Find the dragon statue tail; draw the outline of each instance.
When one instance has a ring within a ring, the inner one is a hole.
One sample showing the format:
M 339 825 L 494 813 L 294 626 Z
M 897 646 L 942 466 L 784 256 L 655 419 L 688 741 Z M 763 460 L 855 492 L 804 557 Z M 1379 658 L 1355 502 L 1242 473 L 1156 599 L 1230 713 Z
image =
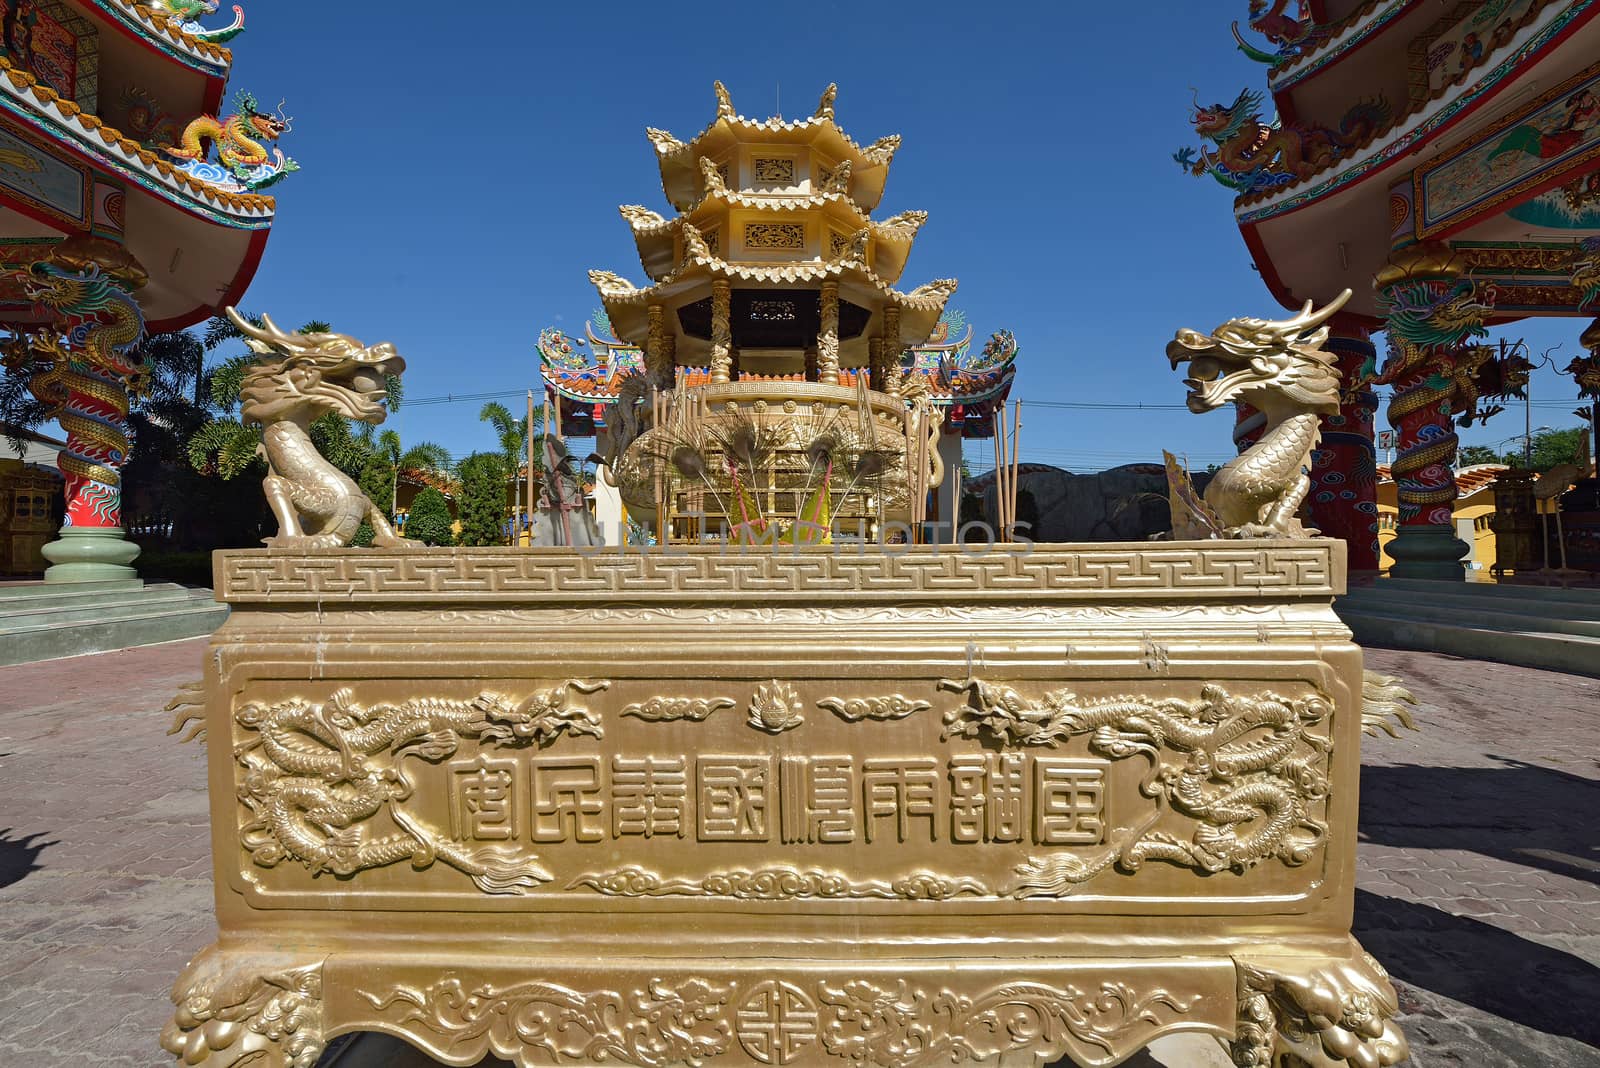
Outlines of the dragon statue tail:
M 197 22 L 191 21 L 182 23 L 182 29 L 191 36 L 211 43 L 218 44 L 227 42 L 240 34 L 245 28 L 244 11 L 239 5 L 232 5 L 234 19 L 229 25 L 212 29 L 206 29 Z
M 1271 66 L 1277 66 L 1281 58 L 1278 53 L 1270 52 L 1259 48 L 1246 41 L 1242 35 L 1237 20 L 1232 25 L 1232 32 L 1238 48 L 1246 57 L 1254 61 Z

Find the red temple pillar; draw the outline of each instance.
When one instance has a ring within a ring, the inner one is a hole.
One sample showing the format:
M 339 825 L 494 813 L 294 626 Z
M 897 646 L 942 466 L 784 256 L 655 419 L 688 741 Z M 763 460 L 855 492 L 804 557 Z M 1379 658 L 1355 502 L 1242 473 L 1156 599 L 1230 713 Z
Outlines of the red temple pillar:
M 1366 382 L 1375 365 L 1375 349 L 1366 326 L 1356 317 L 1340 313 L 1330 320 L 1330 336 L 1323 348 L 1337 355 L 1342 388 L 1340 413 L 1323 417 L 1321 445 L 1313 452 L 1310 474 L 1312 485 L 1307 501 L 1312 525 L 1325 536 L 1341 538 L 1347 543 L 1348 567 L 1352 573 L 1378 571 L 1378 516 L 1376 494 L 1376 457 L 1373 423 L 1378 403 L 1376 394 Z

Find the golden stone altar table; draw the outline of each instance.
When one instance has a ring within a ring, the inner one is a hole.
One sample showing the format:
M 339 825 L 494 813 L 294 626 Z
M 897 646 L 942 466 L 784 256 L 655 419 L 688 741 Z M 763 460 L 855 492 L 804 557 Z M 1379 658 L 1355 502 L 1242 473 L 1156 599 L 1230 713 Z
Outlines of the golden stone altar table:
M 1290 1050 L 1314 1064 L 1391 1065 L 1405 1054 L 1388 977 L 1352 940 L 1362 658 L 1330 606 L 1344 586 L 1344 545 L 1323 539 L 1132 544 L 762 549 L 265 549 L 217 553 L 216 588 L 233 613 L 211 642 L 205 708 L 220 938 L 180 978 L 164 1046 L 185 1065 L 310 1068 L 328 1038 L 359 1029 L 397 1034 L 445 1064 L 470 1065 L 489 1051 L 524 1065 L 931 1065 L 1000 1057 L 1007 1063 L 1113 1065 L 1165 1032 L 1200 1031 L 1225 1040 L 1237 1065 L 1273 1065 Z

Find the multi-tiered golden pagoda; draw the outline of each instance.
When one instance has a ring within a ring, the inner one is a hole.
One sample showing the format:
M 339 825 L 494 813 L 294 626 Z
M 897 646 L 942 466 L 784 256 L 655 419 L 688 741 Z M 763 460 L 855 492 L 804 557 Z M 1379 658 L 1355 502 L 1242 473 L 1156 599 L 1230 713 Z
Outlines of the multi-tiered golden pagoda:
M 842 528 L 867 533 L 886 519 L 916 521 L 925 491 L 943 472 L 937 449 L 939 417 L 931 405 L 902 396 L 902 353 L 928 342 L 957 283 L 943 278 L 905 293 L 895 289 L 925 213 L 913 211 L 873 221 L 899 137 L 884 137 L 863 148 L 834 123 L 832 85 L 810 118 L 754 120 L 738 115 L 722 83 L 717 83 L 718 114 L 709 127 L 687 143 L 652 128 L 664 192 L 679 214 L 671 219 L 641 206 L 623 206 L 651 285 L 640 289 L 611 271 L 590 272 L 617 338 L 643 348 L 646 389 L 671 392 L 672 401 L 634 397 L 649 428 L 634 441 L 624 428 L 612 440 L 616 482 L 634 514 L 658 515 L 664 535 L 702 533 L 740 538 L 789 537 L 797 522 L 820 538 Z

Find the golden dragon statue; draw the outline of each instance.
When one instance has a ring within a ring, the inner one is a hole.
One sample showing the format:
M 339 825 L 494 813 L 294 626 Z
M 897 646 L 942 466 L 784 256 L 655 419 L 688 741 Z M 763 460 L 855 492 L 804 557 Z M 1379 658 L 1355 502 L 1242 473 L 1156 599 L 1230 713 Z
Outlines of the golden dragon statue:
M 1189 364 L 1187 407 L 1200 414 L 1239 400 L 1263 413 L 1267 424 L 1258 442 L 1215 474 L 1200 500 L 1190 489 L 1184 501 L 1189 518 L 1175 524 L 1174 537 L 1275 537 L 1306 538 L 1318 533 L 1303 526 L 1296 515 L 1311 485 L 1306 471 L 1312 451 L 1320 441 L 1320 416 L 1339 412 L 1340 384 L 1335 355 L 1321 349 L 1328 336 L 1327 320 L 1351 297 L 1349 289 L 1318 311 L 1309 300 L 1300 314 L 1281 322 L 1244 317 L 1228 320 L 1209 334 L 1181 328 L 1166 350 L 1174 369 Z
M 376 546 L 417 546 L 422 543 L 400 537 L 383 514 L 349 477 L 319 454 L 308 433 L 311 422 L 332 411 L 352 420 L 376 424 L 385 419 L 386 377 L 404 372 L 405 361 L 388 342 L 368 347 L 348 336 L 335 333 L 287 333 L 263 315 L 260 328 L 229 307 L 224 310 L 255 352 L 265 358 L 246 371 L 240 393 L 242 421 L 263 425 L 263 447 L 270 469 L 262 485 L 280 528 L 278 536 L 266 540 L 267 545 L 313 549 L 349 546 L 364 519 L 372 525 Z

